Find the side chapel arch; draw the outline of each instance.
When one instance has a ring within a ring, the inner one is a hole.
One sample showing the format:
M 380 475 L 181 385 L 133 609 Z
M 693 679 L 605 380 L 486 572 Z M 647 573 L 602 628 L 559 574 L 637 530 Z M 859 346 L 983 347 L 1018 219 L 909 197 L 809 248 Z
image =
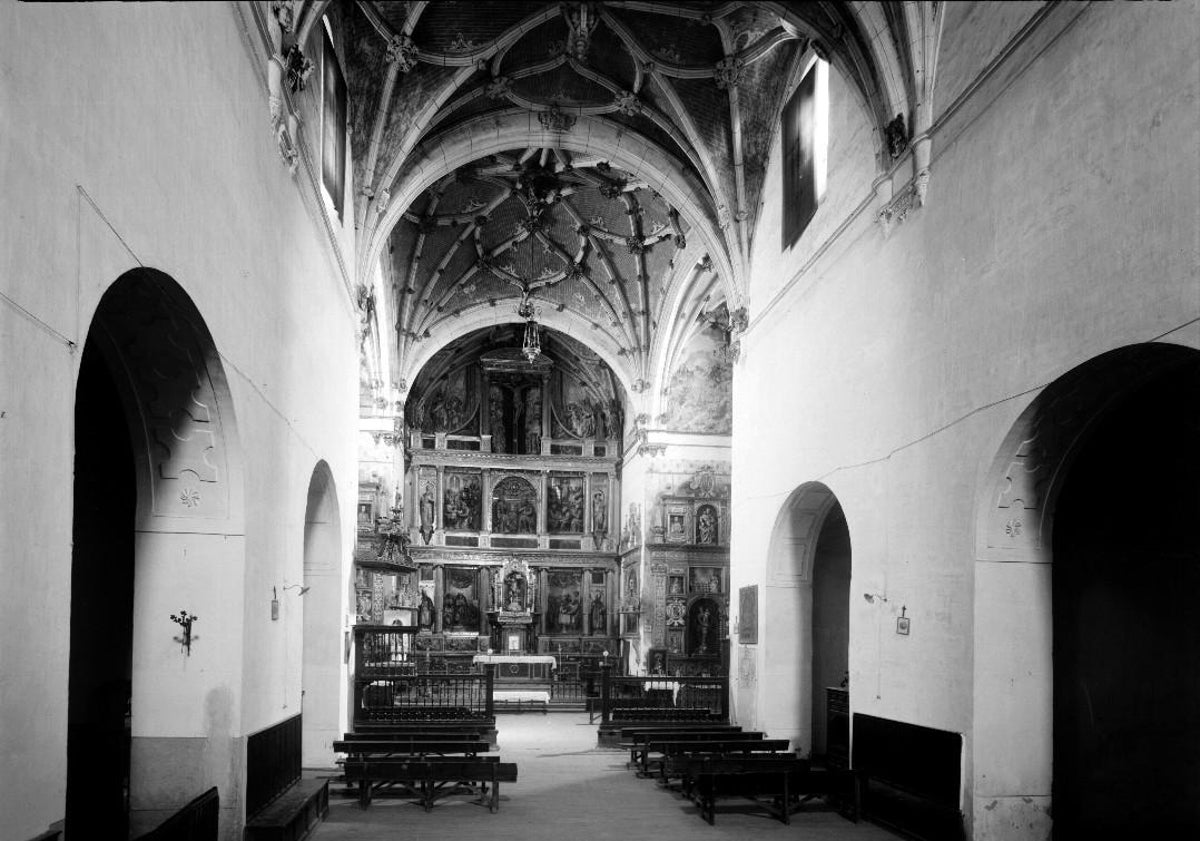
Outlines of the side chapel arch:
M 760 602 L 760 617 L 773 618 L 769 633 L 760 624 L 759 637 L 762 644 L 758 680 L 758 727 L 792 740 L 799 750 L 807 754 L 813 749 L 814 569 L 819 562 L 818 551 L 827 525 L 835 524 L 842 532 L 846 530 L 844 514 L 833 490 L 818 481 L 801 485 L 790 495 L 777 516 L 769 547 L 764 590 Z M 848 593 L 849 559 L 849 540 L 846 536 L 846 584 Z M 848 602 L 844 621 L 848 632 Z M 774 687 L 772 692 L 760 691 L 765 686 Z
M 228 792 L 241 784 L 240 764 L 230 752 L 240 733 L 235 675 L 241 659 L 218 644 L 206 644 L 203 637 L 218 640 L 222 626 L 240 627 L 244 562 L 242 468 L 232 398 L 215 343 L 193 301 L 173 279 L 154 269 L 137 269 L 121 275 L 103 294 L 93 315 L 82 355 L 76 402 L 76 469 L 72 593 L 95 592 L 94 561 L 117 548 L 111 561 L 128 569 L 124 594 L 113 594 L 130 608 L 125 620 L 113 611 L 89 612 L 89 603 L 107 603 L 101 598 L 72 599 L 69 714 L 77 734 L 85 734 L 97 683 L 127 680 L 124 702 L 104 708 L 131 711 L 127 759 L 130 805 L 124 819 L 134 836 L 151 827 L 164 812 L 175 811 L 197 791 L 213 784 Z M 128 464 L 109 465 L 131 477 L 130 511 L 104 517 L 106 475 L 96 475 L 95 452 L 115 444 L 95 439 L 97 428 L 128 439 Z M 68 824 L 84 820 L 92 831 L 98 825 L 121 830 L 88 814 L 86 800 L 98 767 L 85 742 L 68 738 Z M 173 638 L 156 623 L 184 613 L 200 618 L 190 626 L 180 623 Z M 114 657 L 126 663 L 122 676 L 96 664 Z M 233 809 L 224 809 L 221 824 L 229 827 L 237 818 Z M 203 751 L 189 750 L 202 730 Z M 165 683 L 177 687 L 168 699 L 160 689 Z M 180 657 L 192 667 L 180 671 Z
M 977 834 L 987 831 L 986 822 L 1030 826 L 1030 837 L 1047 837 L 1051 831 L 1051 795 L 1054 784 L 1056 666 L 1054 608 L 1056 597 L 1054 584 L 1055 513 L 1074 464 L 1094 429 L 1134 391 L 1154 380 L 1200 364 L 1200 352 L 1170 343 L 1120 347 L 1087 361 L 1058 378 L 1033 398 L 1006 434 L 980 484 L 976 505 L 976 547 L 974 613 L 973 811 Z M 1126 493 L 1146 493 L 1147 488 L 1112 488 L 1113 505 Z M 1019 745 L 1013 746 L 1012 733 L 1022 733 Z

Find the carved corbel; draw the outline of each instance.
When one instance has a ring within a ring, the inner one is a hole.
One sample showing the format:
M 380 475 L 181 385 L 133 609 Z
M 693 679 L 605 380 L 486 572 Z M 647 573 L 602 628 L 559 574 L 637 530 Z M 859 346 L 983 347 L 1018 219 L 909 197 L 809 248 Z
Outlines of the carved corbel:
M 914 188 L 916 193 L 918 205 L 922 206 L 925 204 L 930 176 L 930 166 L 932 139 L 929 134 L 923 134 L 912 140 L 912 145 L 914 160 Z

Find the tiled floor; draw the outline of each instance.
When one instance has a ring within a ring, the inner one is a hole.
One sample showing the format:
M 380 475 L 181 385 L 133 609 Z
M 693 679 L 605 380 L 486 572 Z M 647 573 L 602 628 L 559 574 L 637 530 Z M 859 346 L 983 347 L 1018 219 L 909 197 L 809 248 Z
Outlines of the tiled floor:
M 518 764 L 519 782 L 501 786 L 501 809 L 495 814 L 465 797 L 443 800 L 428 814 L 412 801 L 378 799 L 364 812 L 337 782 L 331 786 L 329 817 L 311 836 L 312 841 L 383 841 L 432 841 L 436 839 L 487 839 L 491 841 L 602 841 L 606 839 L 672 841 L 697 837 L 719 841 L 754 838 L 838 839 L 842 841 L 894 841 L 895 836 L 867 822 L 852 823 L 834 812 L 815 809 L 794 814 L 788 826 L 746 801 L 725 800 L 718 809 L 715 826 L 706 825 L 691 802 L 661 788 L 654 780 L 640 779 L 624 766 L 629 752 L 596 748 L 596 725 L 588 723 L 585 713 L 498 715 L 499 756 Z

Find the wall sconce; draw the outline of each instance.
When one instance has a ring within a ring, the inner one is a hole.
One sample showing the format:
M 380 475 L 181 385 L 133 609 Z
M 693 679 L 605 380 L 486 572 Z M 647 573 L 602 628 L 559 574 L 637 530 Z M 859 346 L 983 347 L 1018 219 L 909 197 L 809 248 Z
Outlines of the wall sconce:
M 886 603 L 888 602 L 887 597 L 881 594 L 871 593 L 864 593 L 863 596 L 864 600 L 869 604 L 874 604 L 876 600 Z
M 290 585 L 286 585 L 283 589 L 286 591 L 290 589 L 298 589 L 298 595 L 301 596 L 305 595 L 311 588 L 311 585 L 307 586 L 302 586 L 298 584 L 294 584 Z
M 182 609 L 178 615 L 174 614 L 170 615 L 170 619 L 181 627 L 182 631 L 181 635 L 172 638 L 179 643 L 185 652 L 185 656 L 190 656 L 190 649 L 193 639 L 198 639 L 198 636 L 193 636 L 192 629 L 193 623 L 198 621 L 198 616 L 193 615 Z
M 277 621 L 279 617 L 279 603 L 277 591 L 277 588 L 273 586 L 273 597 L 271 601 L 270 612 L 272 621 Z

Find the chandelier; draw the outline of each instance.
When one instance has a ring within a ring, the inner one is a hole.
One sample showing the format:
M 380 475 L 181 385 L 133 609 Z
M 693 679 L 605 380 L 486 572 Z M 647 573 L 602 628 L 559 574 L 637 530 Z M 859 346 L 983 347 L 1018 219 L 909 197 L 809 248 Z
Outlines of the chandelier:
M 521 351 L 531 365 L 535 362 L 541 351 L 539 329 L 535 317 L 535 310 L 529 299 L 529 290 L 525 289 L 523 293 L 521 302 L 517 309 L 517 313 L 525 322 L 523 339 Z

